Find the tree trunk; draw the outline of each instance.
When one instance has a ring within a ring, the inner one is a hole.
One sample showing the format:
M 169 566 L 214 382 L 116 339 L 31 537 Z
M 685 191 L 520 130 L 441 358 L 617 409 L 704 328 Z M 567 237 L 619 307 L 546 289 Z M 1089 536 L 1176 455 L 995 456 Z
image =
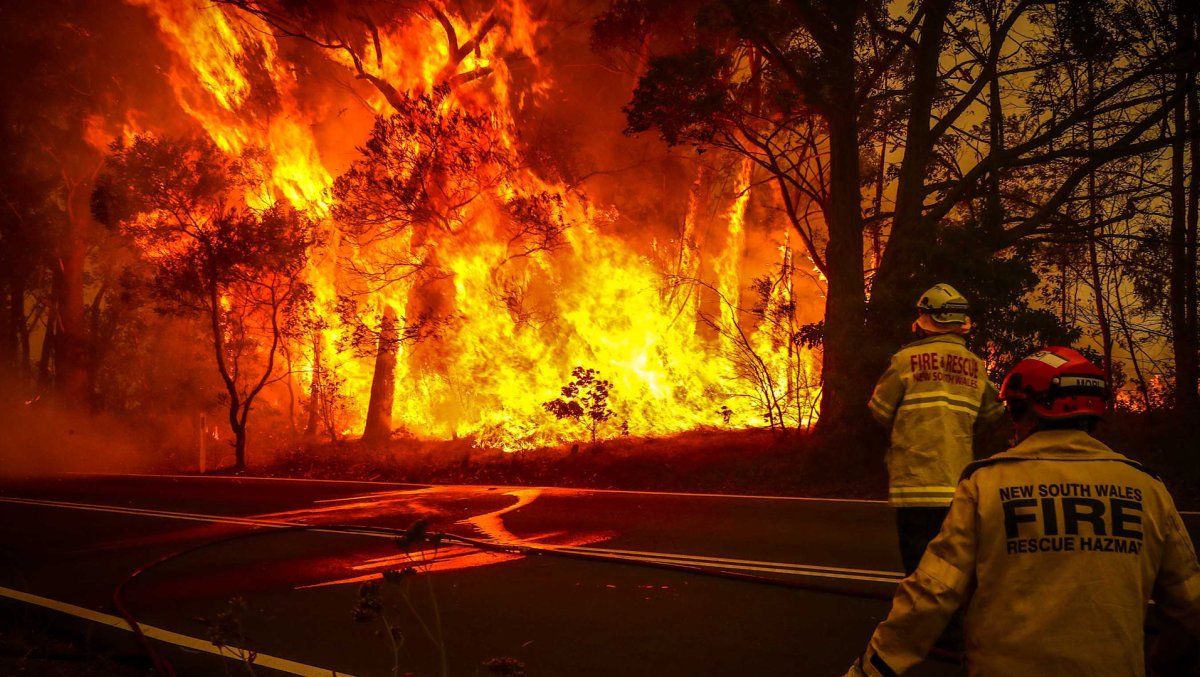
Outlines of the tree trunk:
M 18 349 L 17 356 L 19 368 L 19 381 L 26 389 L 32 385 L 32 355 L 30 335 L 30 324 L 26 322 L 25 311 L 25 301 L 27 293 L 27 278 L 22 277 L 17 283 L 13 290 L 13 305 L 10 309 L 17 337 L 17 343 Z
M 1005 214 L 1001 190 L 1002 171 L 996 166 L 988 174 L 985 186 L 986 193 L 984 211 L 982 221 L 983 231 L 986 237 L 999 239 L 1003 231 Z M 989 153 L 998 154 L 1003 151 L 1005 145 L 1004 126 L 1004 110 L 999 77 L 995 73 L 988 84 L 988 105 Z M 1001 39 L 998 35 L 998 18 L 989 14 L 987 20 L 990 36 L 993 41 Z
M 48 308 L 46 328 L 41 347 L 36 376 L 36 388 L 39 393 L 51 386 L 52 375 L 51 366 L 55 359 L 57 339 L 57 333 L 59 329 L 58 313 L 59 307 L 55 301 L 60 295 L 59 289 L 62 284 L 60 271 L 56 270 L 52 272 L 51 293 L 51 301 Z
M 1197 287 L 1200 276 L 1198 254 L 1198 236 L 1200 229 L 1200 95 L 1193 89 L 1187 97 L 1191 168 L 1187 189 L 1186 228 L 1184 236 L 1184 269 L 1183 273 L 1184 325 L 1182 334 L 1185 344 L 1179 350 L 1185 357 L 1180 380 L 1187 390 L 1187 394 L 1181 404 L 1190 415 L 1200 413 L 1200 323 L 1200 300 Z M 1199 16 L 1193 14 L 1193 24 L 1189 27 L 1191 44 L 1196 44 L 1196 31 L 1200 29 Z M 1196 79 L 1198 73 L 1194 70 L 1188 76 Z
M 1099 216 L 1098 199 L 1096 192 L 1096 175 L 1094 171 L 1088 175 L 1088 219 L 1093 228 L 1087 234 L 1090 270 L 1097 321 L 1101 332 L 1101 343 L 1103 366 L 1105 381 L 1109 386 L 1109 397 L 1113 396 L 1112 388 L 1113 380 L 1113 361 L 1112 357 L 1113 343 L 1112 331 L 1105 302 L 1105 289 L 1100 269 L 1097 240 L 1103 234 L 1094 225 Z M 1095 83 L 1094 62 L 1090 58 L 1086 65 L 1086 82 L 1087 94 L 1089 101 L 1094 95 Z M 1089 118 L 1087 125 L 1087 146 L 1089 153 L 1095 151 L 1095 126 L 1094 119 Z
M 1188 291 L 1188 276 L 1194 279 L 1196 272 L 1196 261 L 1188 261 L 1188 227 L 1187 192 L 1185 182 L 1185 162 L 1186 144 L 1184 138 L 1188 125 L 1186 101 L 1180 100 L 1175 107 L 1174 140 L 1172 144 L 1170 193 L 1171 213 L 1169 236 L 1170 266 L 1168 299 L 1176 373 L 1175 394 L 1175 407 L 1182 412 L 1192 413 L 1198 408 L 1197 377 L 1197 349 L 1195 337 L 1189 334 Z M 1186 87 L 1186 74 L 1177 77 L 1176 88 Z
M 1113 342 L 1112 332 L 1108 314 L 1105 304 L 1105 290 L 1098 260 L 1097 233 L 1089 233 L 1088 238 L 1089 259 L 1091 279 L 1097 320 L 1101 333 L 1101 343 L 1103 366 L 1106 381 L 1111 387 L 1113 380 L 1112 356 Z M 1095 201 L 1093 192 L 1091 201 Z
M 312 375 L 310 383 L 310 393 L 307 410 L 307 420 L 304 432 L 306 439 L 315 436 L 320 416 L 320 408 L 325 395 L 322 388 L 323 370 L 319 332 L 313 332 L 313 358 Z
M 16 384 L 24 385 L 23 379 L 28 367 L 27 363 L 23 363 L 19 348 L 19 329 L 24 323 L 23 305 L 24 301 L 23 285 L 16 271 L 11 271 L 5 285 L 7 307 L 2 320 L 3 328 L 0 337 L 0 362 L 6 375 Z
M 56 301 L 59 308 L 58 318 L 59 324 L 55 347 L 55 376 L 56 386 L 64 401 L 71 406 L 82 407 L 87 405 L 90 392 L 90 379 L 88 369 L 88 353 L 84 306 L 85 234 L 91 224 L 90 199 L 92 181 L 68 180 L 68 197 L 67 201 L 68 223 L 67 231 L 60 245 L 58 262 L 61 274 L 61 283 Z
M 927 169 L 933 152 L 932 109 L 938 90 L 938 76 L 945 22 L 951 5 L 951 0 L 931 0 L 926 6 L 926 15 L 921 25 L 920 40 L 916 51 L 903 156 L 897 181 L 895 211 L 889 240 L 871 289 L 870 320 L 870 336 L 878 337 L 894 346 L 907 338 L 912 303 L 921 289 L 938 280 L 924 279 L 924 252 L 936 235 L 936 224 L 926 222 L 924 215 Z M 881 352 L 870 357 L 873 366 L 881 369 L 885 355 Z
M 231 426 L 235 439 L 234 449 L 235 455 L 235 459 L 234 470 L 244 470 L 246 466 L 247 432 L 245 425 L 238 422 L 237 409 L 237 405 L 231 404 L 231 415 L 230 413 Z
M 380 335 L 367 414 L 362 440 L 366 444 L 378 444 L 389 440 L 392 430 L 392 409 L 394 400 L 395 380 L 395 371 L 399 344 L 397 330 L 397 317 L 395 311 L 387 305 L 381 322 Z
M 818 430 L 822 434 L 839 434 L 852 431 L 863 424 L 871 383 L 870 377 L 863 369 L 863 355 L 865 307 L 865 287 L 863 271 L 863 235 L 859 159 L 858 107 L 855 97 L 855 66 L 853 46 L 854 36 L 851 22 L 842 24 L 844 38 L 843 49 L 824 50 L 829 59 L 827 68 L 832 81 L 843 84 L 833 89 L 828 120 L 830 160 L 830 197 L 827 252 L 828 276 L 825 323 L 822 402 Z
M 1145 377 L 1137 353 L 1137 349 L 1124 307 L 1124 302 L 1122 298 L 1121 291 L 1118 287 L 1114 295 L 1116 310 L 1116 318 L 1129 352 L 1131 365 L 1134 371 L 1138 391 L 1141 397 L 1144 410 L 1150 410 L 1152 406 Z

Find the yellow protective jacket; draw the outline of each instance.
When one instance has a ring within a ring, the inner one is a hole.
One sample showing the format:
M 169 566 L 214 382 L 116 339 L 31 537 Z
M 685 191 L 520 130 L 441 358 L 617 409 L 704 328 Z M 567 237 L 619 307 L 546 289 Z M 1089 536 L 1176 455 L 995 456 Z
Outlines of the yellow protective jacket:
M 1143 625 L 1151 598 L 1163 613 L 1200 638 L 1200 569 L 1191 540 L 1167 490 L 1157 478 L 1081 430 L 1039 431 L 1008 451 L 972 465 L 965 471 L 940 534 L 931 542 L 916 572 L 900 583 L 888 618 L 877 627 L 861 665 L 867 675 L 900 674 L 923 659 L 956 609 L 965 602 L 964 628 L 968 674 L 973 677 L 1062 675 L 1130 677 L 1143 675 Z
M 989 382 L 983 361 L 968 350 L 963 337 L 953 334 L 936 334 L 910 343 L 896 353 L 875 388 L 869 409 L 876 420 L 891 428 L 891 443 L 885 458 L 889 475 L 889 504 L 898 507 L 943 507 L 950 505 L 960 473 L 973 459 L 973 430 L 976 419 L 994 420 L 1003 413 L 995 387 Z

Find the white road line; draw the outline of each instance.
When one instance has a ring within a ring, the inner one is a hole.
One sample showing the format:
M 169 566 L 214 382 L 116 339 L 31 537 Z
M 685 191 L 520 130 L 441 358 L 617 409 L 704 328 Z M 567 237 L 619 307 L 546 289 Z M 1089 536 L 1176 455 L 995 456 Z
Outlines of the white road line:
M 805 570 L 799 570 L 788 567 L 774 567 L 725 564 L 718 567 L 711 567 L 720 570 L 733 570 L 748 571 L 760 573 L 780 573 L 792 575 L 888 583 L 894 584 L 900 581 L 901 577 L 892 575 L 888 572 L 881 572 L 882 576 L 868 576 L 836 573 L 831 571 Z M 691 562 L 682 562 L 675 558 L 661 558 L 649 556 L 626 556 L 611 554 L 605 556 L 617 560 L 671 564 L 691 564 Z M 588 551 L 586 548 L 568 549 L 567 552 L 576 551 Z
M 903 574 L 896 572 L 815 565 L 769 562 L 694 555 L 612 549 L 587 546 L 539 546 L 547 549 L 584 552 L 625 556 L 647 556 L 659 559 L 669 559 L 727 565 L 744 565 L 754 567 L 768 567 L 774 570 L 783 570 L 801 572 L 835 572 L 849 574 L 858 574 L 876 577 L 882 577 L 894 582 L 903 579 Z
M 625 494 L 714 498 L 728 498 L 841 503 L 886 504 L 887 500 L 758 495 L 652 491 L 554 487 L 534 487 L 498 485 L 431 485 L 435 486 L 458 486 L 539 489 L 549 491 Z M 233 480 L 276 481 L 281 482 L 358 484 L 392 486 L 431 486 L 412 483 L 360 480 L 350 480 L 240 476 L 163 474 L 105 473 L 66 473 L 64 474 L 92 477 L 122 477 L 182 479 Z
M 123 477 L 179 479 L 238 480 L 268 481 L 308 483 L 360 484 L 367 485 L 421 487 L 426 486 L 447 486 L 494 487 L 498 490 L 518 488 L 534 488 L 551 492 L 631 494 L 638 495 L 749 499 L 816 502 L 871 504 L 887 505 L 887 500 L 760 495 L 649 491 L 552 487 L 521 487 L 502 485 L 422 485 L 411 483 L 359 480 L 349 480 L 244 476 L 158 474 L 107 473 L 64 473 L 70 475 L 76 475 L 90 477 Z M 348 498 L 323 499 L 316 502 L 335 502 L 360 498 L 362 495 Z M 1200 516 L 1200 511 L 1179 511 L 1182 516 L 1195 517 Z M 388 493 L 402 493 L 414 490 L 402 490 Z
M 702 566 L 724 570 L 736 570 L 843 579 L 890 583 L 898 583 L 904 575 L 898 572 L 852 569 L 799 564 L 749 561 L 745 560 L 637 551 L 614 550 L 589 547 L 555 546 L 537 546 L 544 549 L 570 553 L 597 554 L 621 560 Z
M 733 559 L 698 555 L 569 546 L 559 546 L 521 542 L 491 542 L 499 546 L 525 546 L 545 550 L 558 550 L 608 556 L 629 561 L 669 562 L 714 568 L 731 568 L 784 574 L 895 583 L 903 576 L 894 572 L 800 564 Z M 0 497 L 0 503 L 9 503 L 171 519 L 275 528 L 306 527 L 311 531 L 323 533 L 346 534 L 392 539 L 394 535 L 368 531 L 355 531 L 324 529 L 319 526 L 309 526 L 304 523 L 176 512 L 116 506 L 6 497 Z
M 318 526 L 310 526 L 302 522 L 297 522 L 187 513 L 95 504 L 90 504 L 8 497 L 0 497 L 0 503 L 10 503 L 83 510 L 95 512 L 103 512 L 170 519 L 274 528 L 305 527 L 312 531 L 337 534 L 348 534 L 387 538 L 393 537 L 374 531 L 356 531 L 349 529 L 324 529 Z
M 0 586 L 0 596 L 26 603 L 36 605 L 110 627 L 128 632 L 133 632 L 126 621 L 118 617 L 59 601 Z M 146 637 L 170 644 L 216 655 L 232 660 L 241 661 L 238 656 L 227 653 L 216 647 L 209 641 L 185 635 L 142 623 L 138 623 Z M 329 669 L 309 665 L 262 653 L 257 653 L 253 662 L 255 666 L 261 666 L 287 673 L 309 677 L 319 677 L 343 675 L 349 677 L 347 673 L 342 673 Z

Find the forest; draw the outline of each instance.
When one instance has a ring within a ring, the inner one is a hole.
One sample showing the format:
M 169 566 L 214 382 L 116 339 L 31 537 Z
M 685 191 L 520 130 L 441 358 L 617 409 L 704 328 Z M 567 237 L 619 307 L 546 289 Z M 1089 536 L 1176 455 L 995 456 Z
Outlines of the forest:
M 1113 408 L 1134 427 L 1168 419 L 1186 430 L 1199 412 L 1200 7 L 1182 0 L 512 0 L 496 3 L 449 0 L 64 0 L 0 8 L 3 91 L 0 112 L 0 415 L 7 432 L 0 459 L 15 469 L 148 467 L 196 470 L 215 469 L 260 465 L 296 446 L 353 444 L 400 455 L 421 442 L 447 440 L 504 453 L 695 433 L 768 431 L 778 444 L 847 472 L 882 453 L 861 437 L 870 391 L 892 352 L 910 339 L 916 299 L 932 283 L 950 282 L 971 301 L 971 341 L 997 382 L 1015 362 L 1043 345 L 1074 345 L 1105 369 Z

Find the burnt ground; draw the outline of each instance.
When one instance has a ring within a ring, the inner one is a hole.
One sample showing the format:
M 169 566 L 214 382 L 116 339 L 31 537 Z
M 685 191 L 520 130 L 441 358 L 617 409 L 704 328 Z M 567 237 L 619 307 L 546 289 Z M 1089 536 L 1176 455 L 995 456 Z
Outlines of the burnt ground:
M 440 484 L 493 484 L 653 491 L 885 499 L 886 476 L 882 460 L 887 438 L 873 424 L 853 442 L 837 448 L 806 433 L 702 429 L 663 438 L 620 437 L 593 444 L 584 443 L 512 452 L 475 448 L 471 439 L 437 442 L 397 439 L 383 448 L 367 448 L 355 441 L 312 443 L 283 450 L 268 465 L 251 468 L 248 474 L 288 477 L 370 480 Z M 1197 461 L 1197 424 L 1166 413 L 1113 415 L 1095 434 L 1116 450 L 1149 466 L 1164 479 L 1182 509 L 1200 508 L 1200 465 Z M 1007 448 L 1008 426 L 1003 424 L 979 434 L 976 445 L 981 458 Z

